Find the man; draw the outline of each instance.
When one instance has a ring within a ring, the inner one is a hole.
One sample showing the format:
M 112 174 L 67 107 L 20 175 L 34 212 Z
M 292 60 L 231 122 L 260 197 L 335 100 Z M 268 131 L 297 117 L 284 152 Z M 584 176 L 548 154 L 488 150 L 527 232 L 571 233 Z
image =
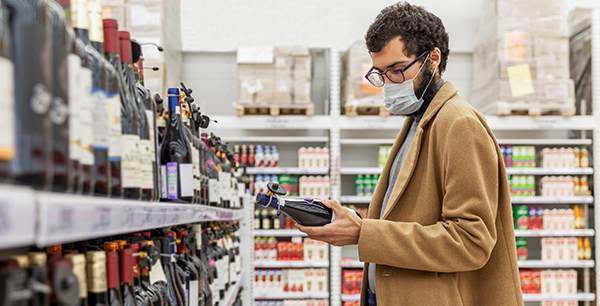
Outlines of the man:
M 443 305 L 458 306 L 523 305 L 518 272 L 510 195 L 502 156 L 496 140 L 482 115 L 459 97 L 455 86 L 441 78 L 449 55 L 448 36 L 440 18 L 422 8 L 401 2 L 382 10 L 366 33 L 366 43 L 372 58 L 373 67 L 366 77 L 372 84 L 383 88 L 385 108 L 393 114 L 409 115 L 397 138 L 370 203 L 368 219 L 363 220 L 342 208 L 338 202 L 331 200 L 323 202 L 340 216 L 335 222 L 322 227 L 298 227 L 312 238 L 338 246 L 358 244 L 359 258 L 366 263 L 360 305 Z

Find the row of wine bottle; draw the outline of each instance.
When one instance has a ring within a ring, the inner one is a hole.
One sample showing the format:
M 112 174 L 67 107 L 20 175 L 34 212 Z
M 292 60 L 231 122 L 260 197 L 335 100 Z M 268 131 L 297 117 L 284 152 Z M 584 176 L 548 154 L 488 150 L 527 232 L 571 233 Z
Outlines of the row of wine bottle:
M 236 284 L 241 270 L 240 247 L 237 222 L 202 228 L 199 224 L 113 237 L 88 241 L 48 247 L 45 252 L 36 249 L 26 255 L 15 255 L 0 262 L 0 306 L 48 306 L 52 305 L 71 306 L 205 306 L 222 305 L 227 291 Z M 233 305 L 242 305 L 239 298 Z
M 192 103 L 191 90 L 182 85 L 184 94 L 180 96 L 177 87 L 169 90 L 169 116 L 167 125 L 163 112 L 162 99 L 157 94 L 153 97 L 144 84 L 141 46 L 125 31 L 118 31 L 117 21 L 113 19 L 102 19 L 102 6 L 93 0 L 1 0 L 0 21 L 0 153 L 0 182 L 26 185 L 41 190 L 151 201 L 164 201 L 233 207 L 237 183 L 231 176 L 232 155 L 218 138 L 199 133 L 199 129 L 208 127 L 209 118 L 202 115 Z

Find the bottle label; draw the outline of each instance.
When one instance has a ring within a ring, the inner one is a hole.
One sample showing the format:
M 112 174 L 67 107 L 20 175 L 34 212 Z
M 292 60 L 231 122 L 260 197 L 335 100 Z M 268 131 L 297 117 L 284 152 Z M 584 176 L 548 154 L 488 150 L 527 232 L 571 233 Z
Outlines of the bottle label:
M 139 151 L 139 135 L 123 134 L 121 140 L 122 138 L 122 161 L 121 165 L 122 179 L 122 184 L 123 188 L 140 188 L 140 174 Z
M 140 141 L 140 150 L 139 155 L 140 159 L 141 179 L 141 187 L 144 189 L 153 189 L 154 187 L 153 162 L 151 157 L 152 153 L 150 148 L 154 146 L 151 140 L 144 139 Z
M 160 168 L 160 187 L 161 199 L 166 199 L 167 197 L 167 176 L 166 167 L 165 165 L 161 165 Z
M 14 111 L 14 89 L 14 67 L 12 62 L 6 58 L 0 56 L 0 131 L 2 131 L 0 134 L 0 160 L 12 160 L 15 155 L 15 134 Z
M 88 262 L 87 264 L 88 292 L 97 293 L 102 293 L 107 291 L 106 270 L 105 265 L 105 261 L 100 261 L 96 262 Z
M 219 193 L 218 195 L 219 184 L 218 180 L 214 178 L 210 178 L 209 181 L 209 200 L 211 203 L 218 202 L 219 202 Z
M 68 65 L 68 71 L 69 101 L 68 105 L 69 111 L 69 159 L 78 161 L 80 158 L 80 146 L 79 113 L 80 96 L 79 92 L 81 85 L 79 75 L 79 70 L 81 66 L 81 60 L 78 55 L 70 53 L 67 57 Z
M 178 178 L 177 174 L 178 170 L 178 166 L 176 162 L 168 162 L 166 166 L 166 172 L 167 198 L 170 199 L 177 199 L 178 197 Z
M 80 99 L 81 97 L 79 108 L 79 125 L 77 128 L 80 134 L 80 160 L 81 164 L 90 166 L 94 164 L 94 157 L 92 147 L 92 142 L 94 138 L 93 127 L 93 103 L 91 102 L 92 84 L 92 73 L 91 69 L 84 67 L 80 67 L 79 71 L 80 85 Z
M 194 190 L 193 185 L 194 181 L 193 176 L 193 165 L 190 163 L 186 164 L 179 164 L 180 172 L 181 197 L 194 197 Z
M 193 156 L 192 157 L 193 166 L 194 184 L 194 189 L 199 191 L 201 189 L 200 184 L 200 179 L 199 181 L 200 176 L 199 169 L 199 151 L 196 147 L 192 147 Z
M 91 99 L 93 110 L 93 148 L 107 150 L 110 144 L 109 129 L 109 106 L 107 98 L 106 92 L 100 89 L 93 89 Z
M 149 132 L 149 138 L 152 143 L 156 143 L 157 141 L 155 138 L 155 128 L 154 124 L 155 116 L 153 111 L 151 110 L 145 110 L 148 124 Z M 151 149 L 151 154 L 152 162 L 156 162 L 156 156 L 155 147 L 156 146 L 152 145 L 150 149 Z
M 109 149 L 109 157 L 111 161 L 120 161 L 122 156 L 122 139 L 121 141 L 122 133 L 121 110 L 121 99 L 119 94 L 114 94 L 108 98 L 107 104 L 109 108 L 109 142 L 110 140 Z
M 225 182 L 224 173 L 221 171 L 220 170 L 218 175 L 219 179 L 219 183 L 218 190 L 219 197 L 221 200 L 225 200 L 224 194 L 225 192 Z

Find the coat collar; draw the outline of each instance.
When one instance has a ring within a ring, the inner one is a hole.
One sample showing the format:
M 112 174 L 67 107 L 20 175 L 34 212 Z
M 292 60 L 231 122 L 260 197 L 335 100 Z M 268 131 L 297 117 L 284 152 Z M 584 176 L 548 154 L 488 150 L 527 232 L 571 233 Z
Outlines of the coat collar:
M 435 96 L 419 123 L 416 133 L 409 148 L 409 150 L 394 186 L 382 219 L 386 219 L 403 193 L 414 171 L 417 161 L 421 145 L 424 129 L 433 119 L 446 102 L 456 95 L 458 90 L 447 80 Z M 369 218 L 379 218 L 381 211 L 381 205 L 388 187 L 389 181 L 389 173 L 396 155 L 410 128 L 413 122 L 413 117 L 408 117 L 405 121 L 403 126 L 392 148 L 390 156 L 387 161 L 383 171 L 381 181 L 384 184 L 378 184 L 373 196 L 372 203 L 379 203 L 372 210 L 373 214 L 369 214 Z

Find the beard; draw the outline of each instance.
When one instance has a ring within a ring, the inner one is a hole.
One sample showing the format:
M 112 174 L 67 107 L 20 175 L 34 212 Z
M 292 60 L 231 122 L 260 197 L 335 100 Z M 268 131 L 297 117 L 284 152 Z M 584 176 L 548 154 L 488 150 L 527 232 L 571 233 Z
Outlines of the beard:
M 437 93 L 438 89 L 436 84 L 440 81 L 440 77 L 432 75 L 434 70 L 428 67 L 424 67 L 421 73 L 419 84 L 415 84 L 415 94 L 419 99 L 421 96 L 424 102 L 418 110 L 409 116 L 416 116 L 424 114 L 424 113 Z

